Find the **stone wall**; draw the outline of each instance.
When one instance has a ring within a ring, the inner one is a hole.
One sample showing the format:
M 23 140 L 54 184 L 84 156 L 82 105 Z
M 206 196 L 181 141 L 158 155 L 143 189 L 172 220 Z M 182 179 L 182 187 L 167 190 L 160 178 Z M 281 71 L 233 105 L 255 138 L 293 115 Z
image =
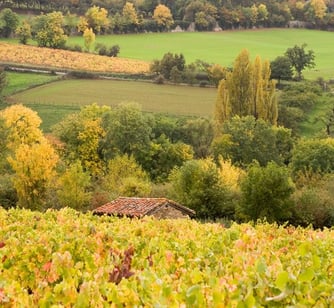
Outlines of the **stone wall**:
M 153 212 L 149 214 L 151 215 L 158 219 L 174 219 L 185 218 L 189 218 L 189 216 L 181 211 L 169 205 L 166 205 L 159 207 Z

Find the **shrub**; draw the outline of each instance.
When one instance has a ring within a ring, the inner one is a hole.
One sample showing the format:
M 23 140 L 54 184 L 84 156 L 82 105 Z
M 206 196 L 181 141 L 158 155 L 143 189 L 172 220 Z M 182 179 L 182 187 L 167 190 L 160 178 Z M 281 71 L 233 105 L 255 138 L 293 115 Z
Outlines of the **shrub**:
M 241 183 L 241 189 L 242 193 L 240 207 L 240 217 L 246 219 L 252 220 L 265 219 L 271 222 L 284 222 L 290 218 L 293 203 L 290 197 L 294 190 L 294 186 L 289 176 L 288 170 L 286 167 L 282 167 L 273 162 L 268 163 L 267 167 L 262 167 L 256 162 L 251 165 L 246 176 Z
M 154 83 L 159 84 L 164 84 L 165 82 L 165 77 L 164 79 L 163 75 L 159 74 L 154 80 Z
M 109 49 L 108 56 L 113 57 L 117 57 L 120 51 L 120 49 L 119 45 L 115 45 L 113 46 Z

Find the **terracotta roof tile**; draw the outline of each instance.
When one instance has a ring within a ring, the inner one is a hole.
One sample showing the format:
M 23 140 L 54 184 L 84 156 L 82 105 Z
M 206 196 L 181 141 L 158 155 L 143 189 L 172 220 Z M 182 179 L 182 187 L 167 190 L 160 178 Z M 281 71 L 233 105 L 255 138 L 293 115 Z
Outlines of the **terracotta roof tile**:
M 194 216 L 196 212 L 175 202 L 171 200 L 164 198 L 139 198 L 131 197 L 133 198 L 125 197 L 120 197 L 98 208 L 93 211 L 94 214 L 104 214 L 125 216 L 134 217 L 140 217 L 151 214 L 149 213 L 157 208 L 167 204 L 175 208 L 176 208 L 190 216 Z

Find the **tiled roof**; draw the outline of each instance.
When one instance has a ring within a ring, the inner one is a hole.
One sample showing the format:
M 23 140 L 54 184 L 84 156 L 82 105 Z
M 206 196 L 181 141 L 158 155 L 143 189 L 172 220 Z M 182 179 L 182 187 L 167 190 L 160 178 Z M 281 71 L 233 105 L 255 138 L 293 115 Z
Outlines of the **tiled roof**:
M 148 198 L 124 197 L 120 197 L 98 208 L 93 211 L 94 214 L 105 214 L 125 216 L 134 217 L 141 217 L 149 214 L 156 209 L 161 206 L 168 205 L 173 207 L 190 216 L 194 216 L 196 212 L 175 202 L 171 200 L 164 198 Z

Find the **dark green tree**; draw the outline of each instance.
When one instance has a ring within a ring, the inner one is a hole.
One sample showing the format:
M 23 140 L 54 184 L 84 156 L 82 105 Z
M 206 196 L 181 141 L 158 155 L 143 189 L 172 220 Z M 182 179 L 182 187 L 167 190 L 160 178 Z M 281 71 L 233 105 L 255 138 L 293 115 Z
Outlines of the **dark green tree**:
M 229 121 L 224 122 L 221 135 L 215 139 L 212 144 L 212 150 L 215 158 L 218 159 L 220 154 L 225 159 L 231 159 L 233 163 L 242 166 L 247 166 L 254 160 L 258 161 L 261 166 L 265 166 L 268 162 L 273 161 L 277 162 L 279 164 L 287 163 L 290 157 L 293 144 L 293 140 L 291 136 L 291 131 L 285 128 L 273 126 L 261 119 L 257 120 L 253 116 L 241 117 L 236 116 Z
M 294 186 L 287 168 L 280 166 L 273 162 L 270 162 L 266 167 L 262 167 L 257 163 L 253 163 L 250 167 L 246 176 L 241 183 L 241 190 L 240 215 L 243 219 L 256 221 L 258 219 L 265 219 L 271 222 L 285 222 L 290 218 L 293 204 L 290 197 L 294 190 Z
M 197 119 L 190 119 L 185 122 L 181 127 L 182 137 L 183 142 L 192 146 L 194 151 L 195 157 L 198 158 L 204 158 L 210 155 L 210 146 L 213 140 L 214 134 L 212 122 L 210 120 L 203 118 L 199 118 Z
M 150 175 L 151 179 L 156 182 L 164 182 L 168 177 L 172 169 L 177 166 L 181 166 L 185 162 L 189 160 L 193 159 L 193 151 L 192 147 L 182 142 L 178 142 L 172 143 L 166 136 L 162 134 L 161 136 L 154 140 L 150 142 L 149 147 L 141 151 L 140 155 L 137 155 L 137 160 Z
M 152 65 L 151 67 L 151 71 L 155 73 L 160 74 L 164 76 L 164 78 L 169 79 L 171 78 L 171 73 L 174 67 L 174 72 L 176 69 L 180 72 L 183 72 L 185 68 L 185 59 L 183 55 L 184 54 L 173 54 L 169 52 L 165 54 L 161 60 L 155 60 Z
M 288 48 L 285 53 L 285 56 L 289 58 L 291 64 L 295 71 L 297 75 L 297 79 L 300 80 L 302 79 L 302 71 L 307 68 L 311 68 L 315 67 L 315 57 L 314 52 L 315 51 L 311 50 L 306 51 L 307 43 L 306 45 L 305 43 L 300 46 L 296 45 L 292 48 Z
M 278 56 L 276 59 L 270 62 L 271 74 L 271 79 L 277 79 L 279 85 L 281 80 L 288 80 L 292 79 L 293 74 L 292 65 L 289 58 L 286 56 Z
M 148 148 L 150 143 L 150 138 L 152 130 L 151 119 L 149 116 L 144 115 L 139 104 L 133 103 L 123 103 L 104 115 L 102 121 L 102 126 L 106 132 L 105 138 L 101 141 L 100 150 L 105 160 L 110 159 L 120 154 L 124 154 L 133 155 L 137 159 L 138 156 L 143 150 Z
M 9 37 L 13 34 L 14 34 L 19 24 L 19 19 L 18 15 L 9 8 L 4 8 L 0 13 L 0 30 L 1 36 L 8 38 Z

